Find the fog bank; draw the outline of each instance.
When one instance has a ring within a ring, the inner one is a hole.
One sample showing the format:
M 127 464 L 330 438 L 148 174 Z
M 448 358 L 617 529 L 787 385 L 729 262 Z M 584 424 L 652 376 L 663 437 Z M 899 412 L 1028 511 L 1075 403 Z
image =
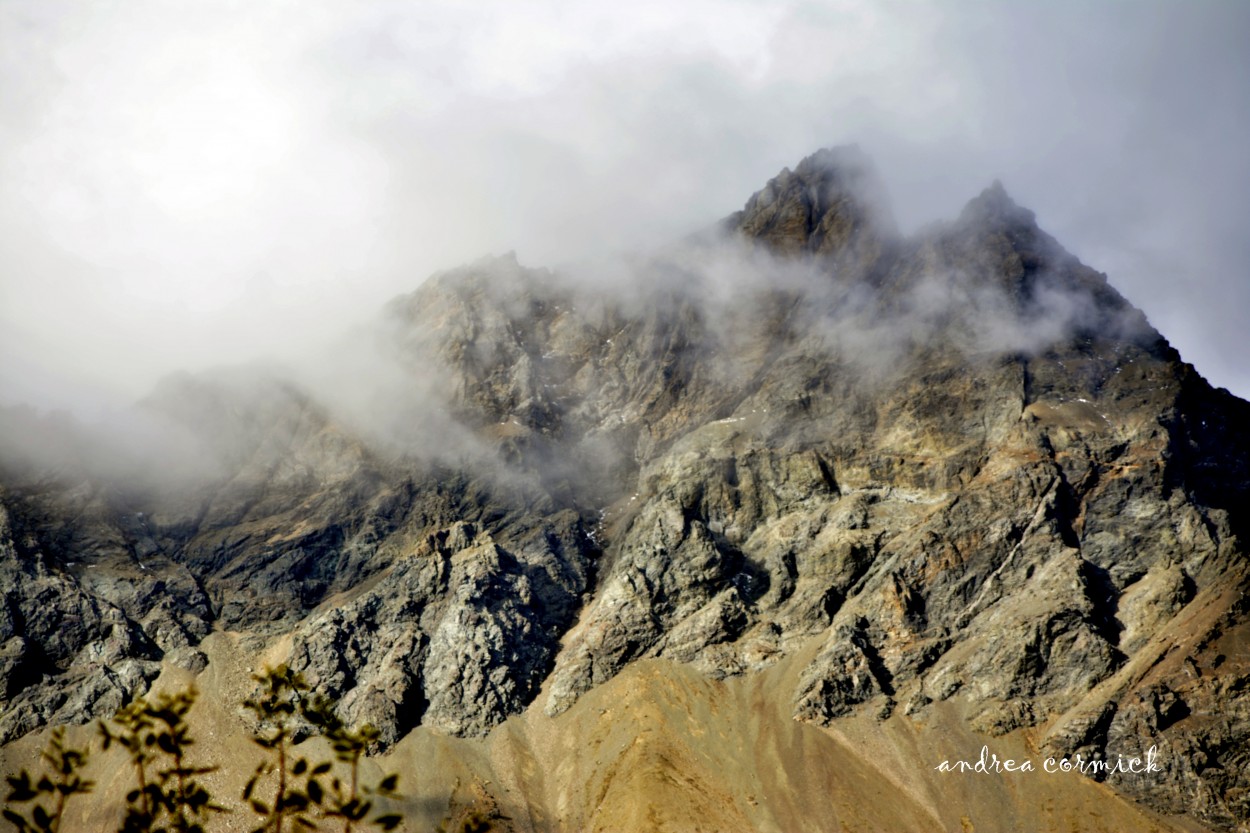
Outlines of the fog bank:
M 1250 52 L 1250 8 L 1239 4 L 1007 5 L 884 2 L 576 4 L 322 3 L 79 4 L 18 0 L 0 6 L 0 284 L 0 401 L 100 411 L 139 398 L 164 373 L 266 357 L 291 360 L 375 315 L 386 299 L 417 286 L 430 272 L 512 249 L 527 263 L 556 266 L 587 257 L 661 247 L 734 211 L 776 172 L 822 146 L 857 141 L 876 161 L 904 231 L 949 216 L 995 177 L 1067 247 L 1101 271 L 1213 382 L 1250 397 L 1243 314 L 1250 306 L 1250 238 L 1241 227 L 1250 212 Z

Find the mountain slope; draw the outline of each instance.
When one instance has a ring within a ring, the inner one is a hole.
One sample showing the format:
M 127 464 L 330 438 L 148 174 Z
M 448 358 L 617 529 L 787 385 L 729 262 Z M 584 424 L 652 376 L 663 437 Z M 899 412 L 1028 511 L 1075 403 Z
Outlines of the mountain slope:
M 325 390 L 247 373 L 176 379 L 160 387 L 143 407 L 180 431 L 197 462 L 172 487 L 108 476 L 88 461 L 56 472 L 11 465 L 6 482 L 6 712 L 0 727 L 10 740 L 40 725 L 104 714 L 159 673 L 162 657 L 197 672 L 210 657 L 195 647 L 211 631 L 236 632 L 249 648 L 282 652 L 353 719 L 374 721 L 397 754 L 432 730 L 500 744 L 507 716 L 526 711 L 526 726 L 557 722 L 621 677 L 689 687 L 692 714 L 719 701 L 718 679 L 834 739 L 852 733 L 902 765 L 927 772 L 941 760 L 975 758 L 981 742 L 1041 756 L 1134 756 L 1155 745 L 1162 773 L 1107 775 L 1108 786 L 1154 810 L 1229 830 L 1250 816 L 1250 641 L 1246 528 L 1250 498 L 1250 405 L 1206 384 L 1104 277 L 1072 257 L 995 183 L 952 221 L 905 239 L 894 229 L 868 161 L 854 148 L 820 152 L 777 177 L 716 229 L 602 280 L 525 269 L 509 256 L 438 275 L 385 309 L 358 375 L 387 380 L 367 398 L 366 419 Z M 672 795 L 734 793 L 696 743 L 669 752 L 645 738 L 684 718 L 664 710 L 640 723 L 610 721 L 602 743 L 621 748 L 575 767 L 575 779 L 602 778 L 603 795 L 568 797 L 563 829 L 648 827 L 640 799 L 662 770 L 686 785 Z M 700 804 L 712 829 L 805 827 L 826 810 L 775 785 L 750 806 Z M 893 819 L 887 806 L 850 824 L 884 829 L 953 823 L 932 795 Z M 54 640 L 32 611 L 55 594 L 63 619 L 83 623 Z M 966 797 L 975 814 L 1009 826 L 1027 807 Z M 847 806 L 881 788 L 866 769 L 848 782 Z M 773 724 L 752 731 L 776 744 L 801 743 Z M 578 723 L 565 742 L 586 743 L 598 731 Z

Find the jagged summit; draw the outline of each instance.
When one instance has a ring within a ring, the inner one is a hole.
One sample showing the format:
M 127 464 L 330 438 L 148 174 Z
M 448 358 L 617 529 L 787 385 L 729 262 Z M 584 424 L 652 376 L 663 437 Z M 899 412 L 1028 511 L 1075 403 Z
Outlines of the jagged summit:
M 977 331 L 1013 331 L 1023 334 L 1018 343 L 1030 350 L 1039 346 L 1033 335 L 1039 322 L 1048 337 L 1064 334 L 1127 339 L 1141 345 L 1166 345 L 1140 312 L 1107 283 L 1106 277 L 1082 263 L 1038 226 L 1034 212 L 1015 203 L 998 179 L 966 204 L 957 220 L 933 225 L 909 239 L 901 237 L 889 213 L 888 200 L 870 159 L 857 145 L 823 149 L 776 176 L 748 200 L 743 210 L 727 218 L 722 227 L 783 257 L 818 257 L 831 277 L 844 286 L 863 286 L 880 301 L 873 306 L 884 320 L 901 317 L 898 326 L 929 328 L 942 321 L 975 337 Z M 920 305 L 928 305 L 931 314 L 916 316 Z
M 788 167 L 748 200 L 743 210 L 726 219 L 726 227 L 762 242 L 781 253 L 809 253 L 843 258 L 860 259 L 875 257 L 885 242 L 897 234 L 884 192 L 870 160 L 856 145 L 821 150 L 801 161 L 792 172 Z
M 962 211 L 959 220 L 960 224 L 971 226 L 999 226 L 1036 227 L 1036 220 L 1034 212 L 1015 203 L 998 179 L 967 204 Z

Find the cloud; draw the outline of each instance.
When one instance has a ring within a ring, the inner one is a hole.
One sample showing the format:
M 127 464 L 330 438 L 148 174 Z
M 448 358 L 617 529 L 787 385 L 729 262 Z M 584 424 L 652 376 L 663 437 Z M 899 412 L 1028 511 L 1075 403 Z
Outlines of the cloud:
M 684 4 L 280 2 L 92 5 L 12 0 L 0 11 L 0 400 L 83 406 L 136 398 L 162 373 L 266 355 L 297 356 L 348 325 L 369 319 L 389 296 L 412 289 L 431 271 L 515 248 L 526 262 L 557 265 L 601 253 L 658 247 L 729 214 L 776 172 L 821 146 L 855 141 L 876 159 L 905 230 L 947 216 L 996 176 L 1063 243 L 1103 272 L 1207 375 L 1249 395 L 1241 311 L 1250 307 L 1244 222 L 1249 198 L 1250 85 L 1250 11 L 1239 4 L 1005 5 L 847 1 L 777 3 L 707 0 Z

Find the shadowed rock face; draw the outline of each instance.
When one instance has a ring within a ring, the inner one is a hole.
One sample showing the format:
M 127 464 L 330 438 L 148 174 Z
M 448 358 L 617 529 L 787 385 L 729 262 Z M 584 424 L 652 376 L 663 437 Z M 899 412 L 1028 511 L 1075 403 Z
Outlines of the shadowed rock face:
M 191 438 L 198 464 L 171 484 L 106 476 L 86 453 L 69 453 L 52 469 L 10 456 L 0 527 L 2 738 L 108 713 L 154 678 L 163 659 L 200 669 L 198 643 L 211 629 L 241 632 L 258 648 L 287 638 L 291 664 L 340 702 L 346 718 L 374 722 L 389 746 L 418 724 L 456 735 L 480 735 L 534 702 L 554 716 L 640 658 L 670 658 L 717 678 L 757 673 L 788 657 L 804 658 L 786 698 L 795 719 L 828 725 L 848 716 L 904 714 L 920 725 L 948 701 L 988 737 L 1028 728 L 1049 755 L 1112 755 L 1158 745 L 1163 774 L 1109 776 L 1111 786 L 1152 807 L 1226 829 L 1250 815 L 1250 585 L 1245 544 L 1250 505 L 1250 405 L 1208 385 L 1104 278 L 1064 251 L 997 183 L 971 202 L 956 221 L 904 239 L 893 228 L 869 163 L 856 149 L 822 151 L 779 175 L 712 233 L 634 267 L 623 289 L 522 267 L 507 256 L 436 276 L 384 310 L 377 331 L 383 354 L 434 403 L 420 417 L 456 427 L 456 448 L 398 450 L 348 421 L 327 401 L 280 376 L 227 372 L 166 381 L 142 407 Z M 59 432 L 61 448 L 90 447 L 78 429 L 9 414 L 12 433 Z

